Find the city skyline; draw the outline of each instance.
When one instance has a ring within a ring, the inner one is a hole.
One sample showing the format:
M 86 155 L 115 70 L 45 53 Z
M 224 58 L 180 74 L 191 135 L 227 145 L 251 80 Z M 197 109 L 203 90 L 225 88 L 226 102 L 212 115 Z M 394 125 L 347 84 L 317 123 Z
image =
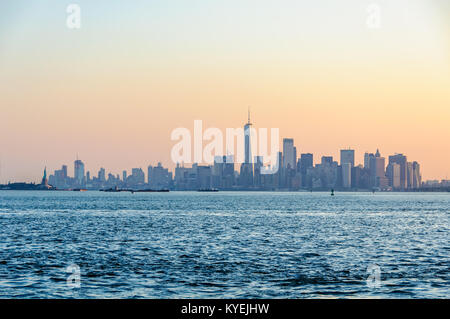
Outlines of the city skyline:
M 449 180 L 433 181 L 422 181 L 421 165 L 416 161 L 409 161 L 406 155 L 398 153 L 388 156 L 388 163 L 377 148 L 375 153 L 365 152 L 363 164 L 355 163 L 355 150 L 350 148 L 341 149 L 339 161 L 334 160 L 333 156 L 322 156 L 320 163 L 314 162 L 314 153 L 303 153 L 299 155 L 293 138 L 282 138 L 282 149 L 271 149 L 275 154 L 276 162 L 268 161 L 267 157 L 272 157 L 271 153 L 263 155 L 251 147 L 262 142 L 255 140 L 257 131 L 251 132 L 253 124 L 250 119 L 250 106 L 247 121 L 243 126 L 242 135 L 235 135 L 242 140 L 237 149 L 227 150 L 226 156 L 221 149 L 215 148 L 214 161 L 191 163 L 190 167 L 177 161 L 174 173 L 158 162 L 157 166 L 147 165 L 147 177 L 141 167 L 132 168 L 130 176 L 127 169 L 120 174 L 109 172 L 106 178 L 106 169 L 101 167 L 96 175 L 92 174 L 78 156 L 74 162 L 73 177 L 68 175 L 68 166 L 64 165 L 47 178 L 47 166 L 45 167 L 42 179 L 37 189 L 95 189 L 100 190 L 108 188 L 123 189 L 184 190 L 207 189 L 238 190 L 290 190 L 311 189 L 322 190 L 326 189 L 353 190 L 416 190 L 430 186 L 434 187 L 438 185 L 445 187 L 449 184 Z M 198 133 L 199 135 L 193 139 L 203 139 L 202 127 Z M 244 157 L 239 161 L 240 151 L 239 146 L 243 148 Z M 7 183 L 13 187 L 23 188 L 23 186 Z M 191 138 L 188 133 L 189 147 Z M 193 146 L 194 150 L 199 146 Z
M 109 169 L 105 168 L 105 165 L 100 164 L 97 168 L 86 169 L 85 162 L 79 159 L 79 154 L 77 153 L 73 168 L 73 170 L 70 165 L 62 164 L 62 169 L 65 169 L 65 176 L 72 176 L 80 181 L 83 176 L 94 171 L 103 171 L 104 175 L 106 171 L 115 176 L 127 176 L 127 173 L 137 168 L 141 169 L 156 165 L 161 165 L 169 170 L 169 172 L 174 173 L 178 163 L 170 163 L 169 165 L 160 161 L 144 165 L 133 165 L 129 168 Z M 359 154 L 356 150 L 348 147 L 339 149 L 330 154 L 320 153 L 318 157 L 313 153 L 306 151 L 300 151 L 298 154 L 312 154 L 312 166 L 323 163 L 323 158 L 339 159 L 339 164 L 351 163 L 350 167 L 362 166 L 366 168 L 368 159 L 366 155 L 374 155 L 365 150 L 360 157 L 362 159 L 357 162 L 355 154 Z M 293 166 L 297 166 L 299 161 L 301 161 L 301 157 L 297 156 L 297 147 L 295 146 L 293 138 L 280 137 L 281 142 L 279 151 L 283 154 L 282 167 Z M 37 182 L 41 180 L 42 176 L 41 172 L 36 172 L 33 174 L 36 178 L 30 177 L 23 179 L 10 179 L 5 181 L 1 179 L 2 166 L 0 161 L 0 184 L 19 182 Z M 251 153 L 250 141 L 248 133 L 245 134 L 244 149 L 245 158 L 243 163 L 234 162 L 234 164 L 239 165 L 249 163 L 249 157 Z M 424 178 L 423 181 L 435 181 L 448 180 L 447 176 L 443 176 L 439 178 Z M 207 163 L 203 162 L 199 163 L 194 162 L 192 163 L 184 163 L 188 165 L 211 165 L 215 162 Z M 52 167 L 44 163 L 45 170 L 56 171 L 58 167 Z M 244 126 L 244 132 L 247 132 L 252 125 L 249 120 Z M 258 162 L 259 153 L 251 157 L 254 164 Z M 392 157 L 405 154 L 400 152 L 394 152 L 388 156 Z M 376 152 L 379 158 L 379 148 L 376 148 Z M 236 170 L 240 172 L 242 165 Z M 77 167 L 82 166 L 77 173 Z M 234 154 L 226 154 L 234 157 Z M 285 157 L 287 151 L 289 156 Z M 288 159 L 292 156 L 292 160 Z M 383 167 L 387 168 L 387 164 Z
M 291 177 L 294 178 L 296 173 L 303 175 L 302 180 L 297 182 L 300 188 L 308 188 L 304 185 L 305 173 L 305 162 L 311 167 L 319 167 L 325 163 L 335 166 L 339 163 L 339 185 L 328 185 L 332 188 L 336 187 L 346 189 L 356 188 L 352 169 L 357 168 L 369 169 L 368 173 L 378 181 L 372 180 L 370 188 L 379 188 L 385 190 L 389 187 L 397 189 L 418 189 L 424 184 L 449 183 L 447 177 L 443 178 L 423 180 L 420 165 L 417 161 L 409 162 L 403 153 L 396 152 L 388 157 L 389 161 L 387 166 L 385 158 L 381 156 L 378 147 L 375 153 L 364 152 L 363 160 L 358 165 L 355 159 L 355 150 L 350 147 L 339 150 L 339 161 L 333 161 L 334 156 L 329 154 L 315 157 L 313 153 L 302 153 L 299 157 L 293 138 L 279 137 L 283 146 L 278 148 L 276 168 L 296 171 Z M 252 154 L 254 144 L 260 146 L 260 141 L 252 140 L 257 132 L 251 120 L 250 113 L 250 107 L 248 107 L 247 121 L 243 126 L 242 134 L 243 144 L 237 142 L 236 154 L 227 150 L 219 150 L 220 154 L 214 154 L 214 162 L 192 162 L 186 163 L 180 162 L 175 163 L 172 157 L 172 164 L 165 168 L 159 160 L 156 169 L 165 169 L 163 175 L 169 178 L 170 182 L 163 182 L 164 188 L 175 187 L 171 183 L 176 180 L 176 172 L 179 167 L 185 168 L 187 163 L 191 168 L 213 168 L 218 157 L 225 163 L 233 162 L 233 174 L 240 177 L 233 177 L 232 185 L 247 188 L 253 188 L 255 181 L 260 182 L 261 177 L 255 174 L 262 175 L 261 168 L 272 170 L 274 163 L 265 158 L 272 156 L 269 152 L 265 157 L 258 153 Z M 96 177 L 87 169 L 77 153 L 73 168 L 73 178 L 69 184 L 63 183 L 65 188 L 84 188 L 93 176 L 93 181 L 97 180 L 96 188 L 101 190 L 103 184 L 116 187 L 121 184 L 122 186 L 127 185 L 127 180 L 138 181 L 136 185 L 145 184 L 150 186 L 155 184 L 150 180 L 152 164 L 146 166 L 148 170 L 147 178 L 141 167 L 131 168 L 132 175 L 128 175 L 129 169 L 125 169 L 118 173 L 111 170 L 108 174 L 108 184 L 106 177 L 106 170 L 101 164 Z M 68 166 L 64 163 L 60 170 L 54 169 L 55 173 L 49 177 L 50 181 L 59 178 L 70 179 Z M 48 186 L 47 171 L 47 165 L 45 165 L 44 174 L 41 185 Z M 243 156 L 242 162 L 238 162 L 236 155 L 240 153 L 239 144 L 243 148 L 242 152 Z M 36 183 L 30 179 L 21 181 L 13 180 L 3 184 L 28 182 Z M 204 129 L 201 125 L 200 137 L 203 145 L 204 135 Z M 190 145 L 190 154 L 197 147 Z M 0 164 L 0 186 L 1 184 L 1 161 Z M 233 139 L 240 137 L 238 133 Z M 274 170 L 274 174 L 280 173 Z M 236 170 L 234 165 L 238 165 Z M 393 181 L 395 175 L 396 181 Z
M 330 154 L 320 153 L 319 156 L 313 156 L 313 166 L 321 163 L 324 157 L 335 158 L 339 158 L 340 166 L 344 163 L 351 163 L 350 167 L 361 166 L 366 167 L 368 159 L 367 156 L 370 152 L 366 151 L 359 158 L 362 160 L 356 161 L 356 155 L 355 150 L 348 146 L 346 148 L 338 150 Z M 297 156 L 297 148 L 294 143 L 294 139 L 290 138 L 280 137 L 280 147 L 279 151 L 284 154 L 289 153 L 287 157 L 283 156 L 282 163 L 282 167 L 293 166 L 297 166 L 301 158 Z M 251 151 L 250 129 L 253 125 L 250 121 L 250 110 L 248 110 L 248 121 L 244 125 L 244 151 L 245 157 L 243 163 L 234 163 L 239 165 L 249 163 L 249 157 L 256 163 L 259 159 L 259 153 L 252 156 Z M 71 171 L 74 177 L 80 181 L 85 174 L 85 165 L 79 158 L 79 154 L 77 153 L 73 169 L 69 170 L 66 164 L 61 165 L 65 171 L 65 175 L 69 177 Z M 35 182 L 40 180 L 41 176 L 36 171 L 33 175 L 38 176 L 34 178 L 30 176 L 25 179 L 16 179 L 2 180 L 2 164 L 0 160 L 0 184 L 4 184 L 12 182 Z M 151 163 L 146 165 L 131 165 L 135 168 L 122 169 L 124 168 L 115 169 L 109 169 L 110 174 L 117 176 L 121 175 L 123 176 L 137 167 L 139 168 L 152 166 Z M 169 162 L 169 166 L 161 161 L 156 161 L 158 166 L 161 164 L 174 174 L 177 163 Z M 423 180 L 435 181 L 448 180 L 447 176 L 443 176 L 436 178 L 424 178 Z M 97 170 L 102 171 L 104 175 L 106 170 L 102 164 L 99 164 Z M 198 163 L 192 162 L 191 165 L 211 165 L 214 163 Z M 404 155 L 400 152 L 394 152 L 389 157 Z M 45 169 L 49 168 L 56 171 L 57 167 L 52 167 L 44 163 Z M 299 153 L 308 154 L 314 154 L 300 149 Z M 77 172 L 77 166 L 82 162 L 82 168 Z M 375 149 L 379 158 L 379 148 Z M 86 170 L 86 174 L 91 172 L 91 170 Z M 239 171 L 243 168 L 240 166 Z M 251 178 L 253 178 L 253 171 L 252 174 Z
M 293 138 L 283 138 L 283 151 L 278 152 L 278 163 L 281 163 L 277 171 L 272 174 L 260 174 L 263 163 L 261 156 L 255 154 L 253 163 L 247 159 L 241 164 L 238 172 L 239 163 L 234 163 L 234 155 L 216 156 L 212 165 L 194 163 L 188 166 L 178 163 L 173 173 L 159 162 L 156 166 L 148 165 L 146 175 L 141 167 L 132 168 L 130 175 L 128 170 L 123 170 L 121 174 L 108 172 L 102 167 L 95 175 L 86 169 L 86 165 L 78 157 L 73 163 L 74 171 L 73 178 L 68 173 L 68 166 L 64 165 L 47 178 L 47 167 L 45 167 L 43 176 L 40 184 L 36 184 L 37 189 L 57 189 L 62 190 L 79 189 L 104 190 L 108 189 L 161 190 L 192 190 L 205 189 L 238 190 L 322 190 L 330 189 L 343 190 L 415 190 L 432 187 L 450 187 L 450 180 L 434 181 L 422 181 L 420 165 L 417 161 L 408 161 L 407 156 L 400 154 L 388 155 L 388 163 L 377 148 L 376 153 L 364 153 L 364 164 L 355 165 L 354 150 L 350 149 L 341 149 L 339 162 L 331 156 L 322 156 L 319 164 L 313 164 L 313 153 L 303 153 L 297 157 Z M 29 188 L 14 184 L 7 184 L 22 189 Z M 295 159 L 293 168 L 290 162 L 293 154 Z M 250 140 L 246 139 L 245 148 L 250 145 Z

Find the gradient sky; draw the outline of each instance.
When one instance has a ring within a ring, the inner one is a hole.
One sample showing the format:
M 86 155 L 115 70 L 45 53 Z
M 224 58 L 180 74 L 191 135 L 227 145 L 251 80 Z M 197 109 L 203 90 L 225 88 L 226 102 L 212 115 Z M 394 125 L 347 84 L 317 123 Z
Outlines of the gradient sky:
M 101 166 L 114 173 L 161 162 L 171 168 L 170 151 L 175 142 L 170 140 L 170 132 L 177 127 L 193 128 L 193 120 L 202 119 L 205 127 L 241 127 L 246 120 L 247 106 L 251 105 L 254 127 L 280 128 L 280 137 L 293 137 L 299 153 L 313 152 L 317 163 L 322 155 L 332 155 L 339 160 L 339 149 L 349 147 L 356 149 L 356 162 L 361 163 L 365 151 L 375 152 L 378 147 L 383 157 L 399 152 L 420 163 L 424 180 L 450 178 L 450 2 L 446 0 L 325 1 L 235 0 L 220 1 L 204 0 L 119 1 L 109 0 L 84 1 L 7 0 L 0 3 L 0 184 L 10 180 L 39 181 L 45 165 L 52 171 L 67 163 L 71 174 L 77 153 L 94 176 Z M 66 6 L 77 2 L 81 8 L 81 30 L 71 30 L 66 27 Z M 381 29 L 367 28 L 367 5 L 377 2 L 381 9 Z

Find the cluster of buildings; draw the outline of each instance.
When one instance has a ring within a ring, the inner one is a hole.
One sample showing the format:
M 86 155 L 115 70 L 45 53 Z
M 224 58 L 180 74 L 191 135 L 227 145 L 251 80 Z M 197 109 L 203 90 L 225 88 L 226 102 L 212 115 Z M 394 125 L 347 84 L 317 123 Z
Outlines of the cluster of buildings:
M 326 190 L 334 189 L 339 190 L 412 190 L 419 189 L 422 184 L 420 170 L 420 165 L 416 162 L 409 162 L 404 154 L 389 155 L 387 166 L 385 158 L 381 156 L 378 150 L 375 154 L 365 153 L 364 165 L 355 165 L 355 150 L 347 149 L 341 150 L 339 162 L 334 160 L 332 156 L 322 156 L 320 163 L 314 165 L 314 158 L 312 153 L 303 153 L 297 159 L 297 151 L 293 144 L 293 139 L 283 139 L 283 152 L 278 152 L 278 170 L 273 174 L 262 174 L 261 169 L 263 165 L 262 158 L 256 157 L 253 163 L 243 163 L 240 167 L 240 172 L 236 172 L 232 156 L 217 158 L 213 165 L 199 165 L 195 164 L 191 167 L 186 168 L 178 165 L 175 170 L 174 188 L 182 190 L 190 190 L 200 188 L 214 188 L 226 190 Z
M 172 173 L 167 168 L 163 168 L 160 162 L 156 167 L 148 166 L 147 176 L 141 168 L 133 168 L 130 175 L 125 169 L 120 177 L 120 174 L 115 175 L 111 173 L 106 174 L 106 170 L 101 167 L 96 176 L 91 176 L 90 172 L 85 170 L 85 165 L 81 160 L 77 159 L 74 163 L 74 178 L 67 175 L 67 166 L 63 165 L 61 169 L 54 172 L 54 174 L 49 176 L 48 180 L 48 184 L 58 189 L 106 189 L 110 188 L 151 189 L 170 189 L 173 185 Z
M 314 156 L 310 153 L 297 154 L 297 149 L 292 138 L 284 138 L 282 152 L 278 152 L 276 165 L 277 169 L 274 174 L 265 174 L 263 159 L 260 155 L 252 158 L 251 147 L 251 135 L 249 131 L 252 125 L 249 119 L 244 128 L 245 135 L 244 146 L 245 161 L 240 165 L 238 173 L 232 155 L 215 158 L 213 165 L 203 165 L 195 164 L 190 167 L 177 165 L 173 184 L 174 189 L 181 190 L 189 190 L 211 188 L 226 190 L 326 190 L 415 190 L 421 188 L 422 183 L 419 163 L 408 161 L 406 156 L 402 154 L 389 155 L 387 163 L 378 150 L 374 153 L 364 153 L 364 165 L 355 165 L 355 151 L 351 149 L 340 150 L 340 161 L 335 161 L 332 156 L 322 156 L 320 163 L 314 165 Z
M 146 174 L 142 168 L 133 168 L 130 175 L 125 169 L 121 175 L 107 174 L 104 168 L 100 169 L 94 177 L 85 169 L 85 165 L 82 161 L 77 159 L 74 163 L 74 177 L 68 176 L 66 164 L 49 176 L 48 184 L 58 189 L 102 189 L 113 188 L 150 189 L 159 190 L 163 189 L 182 190 L 216 189 L 223 190 L 322 190 L 413 190 L 429 186 L 437 186 L 422 183 L 419 163 L 408 161 L 406 156 L 402 154 L 389 155 L 387 163 L 378 150 L 374 153 L 364 153 L 364 164 L 355 165 L 355 151 L 351 149 L 341 149 L 339 163 L 331 156 L 322 156 L 320 163 L 314 164 L 314 156 L 310 153 L 302 153 L 297 159 L 297 152 L 293 139 L 287 138 L 283 141 L 283 151 L 278 153 L 277 170 L 272 174 L 262 174 L 263 162 L 262 157 L 256 155 L 253 162 L 247 161 L 239 165 L 235 163 L 232 155 L 216 157 L 213 165 L 206 165 L 194 164 L 188 167 L 177 164 L 174 175 L 160 163 L 156 166 L 148 166 Z
M 331 156 L 322 156 L 320 162 L 314 165 L 314 156 L 310 153 L 303 153 L 298 156 L 293 138 L 284 138 L 282 150 L 277 155 L 277 161 L 275 173 L 267 174 L 264 170 L 263 158 L 259 156 L 252 157 L 251 146 L 251 136 L 249 132 L 251 125 L 250 118 L 244 127 L 245 136 L 244 145 L 245 161 L 240 164 L 235 163 L 233 155 L 215 157 L 213 165 L 194 164 L 189 167 L 177 164 L 174 175 L 160 163 L 156 166 L 148 166 L 146 175 L 141 168 L 133 168 L 129 176 L 127 171 L 123 171 L 122 175 L 106 174 L 105 168 L 101 168 L 95 176 L 91 176 L 90 172 L 85 172 L 85 164 L 78 158 L 74 163 L 74 177 L 68 177 L 66 164 L 49 177 L 48 184 L 58 189 L 73 189 L 77 188 L 96 189 L 114 188 L 149 189 L 159 190 L 163 189 L 182 190 L 216 189 L 223 190 L 343 190 L 416 190 L 422 187 L 420 165 L 415 161 L 410 162 L 404 154 L 397 154 L 389 156 L 387 160 L 382 156 L 378 150 L 374 153 L 364 153 L 364 164 L 355 165 L 355 151 L 351 149 L 344 149 L 340 151 L 340 158 L 338 162 Z

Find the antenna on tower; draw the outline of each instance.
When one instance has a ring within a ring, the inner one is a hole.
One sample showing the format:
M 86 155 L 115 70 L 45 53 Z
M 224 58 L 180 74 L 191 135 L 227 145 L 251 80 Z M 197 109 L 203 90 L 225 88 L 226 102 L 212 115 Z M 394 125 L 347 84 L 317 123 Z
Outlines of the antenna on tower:
M 248 106 L 248 124 L 251 124 L 250 117 L 250 106 Z

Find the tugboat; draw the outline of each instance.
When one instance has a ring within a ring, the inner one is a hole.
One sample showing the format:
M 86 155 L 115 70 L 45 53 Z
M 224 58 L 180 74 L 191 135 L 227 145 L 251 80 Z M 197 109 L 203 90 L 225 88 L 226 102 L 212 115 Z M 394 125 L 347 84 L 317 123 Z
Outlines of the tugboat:
M 331 196 L 334 196 L 334 189 L 331 189 Z

